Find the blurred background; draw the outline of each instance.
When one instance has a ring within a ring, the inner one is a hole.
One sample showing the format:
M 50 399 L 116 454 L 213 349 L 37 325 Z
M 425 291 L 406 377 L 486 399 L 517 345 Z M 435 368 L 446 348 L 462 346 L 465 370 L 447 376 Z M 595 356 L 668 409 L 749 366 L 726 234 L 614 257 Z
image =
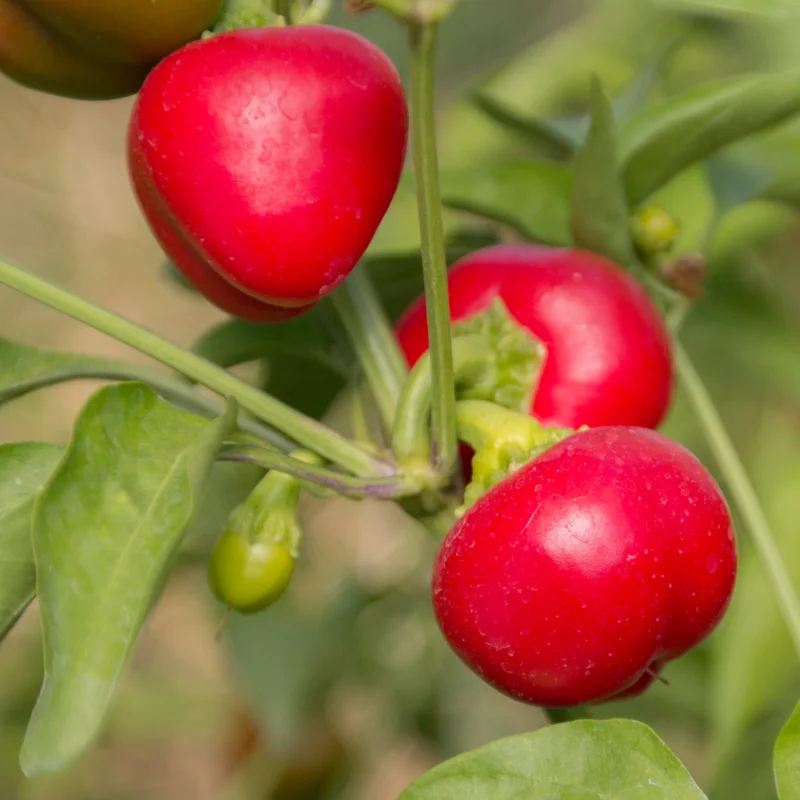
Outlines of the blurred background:
M 205 585 L 204 556 L 230 510 L 258 477 L 244 467 L 220 467 L 181 562 L 144 631 L 114 702 L 105 733 L 90 753 L 66 773 L 27 782 L 17 766 L 18 747 L 41 680 L 41 645 L 35 604 L 0 648 L 0 796 L 5 800 L 159 800 L 166 798 L 245 800 L 392 800 L 416 776 L 444 758 L 502 736 L 533 729 L 545 723 L 539 711 L 503 698 L 460 667 L 437 633 L 427 598 L 432 538 L 395 507 L 345 501 L 307 502 L 303 510 L 306 532 L 300 569 L 289 596 L 258 618 L 233 618 L 219 641 L 214 637 L 221 615 Z M 530 143 L 502 128 L 477 108 L 470 94 L 478 88 L 519 114 L 558 117 L 579 126 L 592 71 L 620 98 L 638 92 L 656 100 L 708 79 L 742 72 L 800 68 L 800 2 L 792 0 L 463 0 L 442 31 L 440 57 L 440 153 L 445 175 L 462 177 L 477 166 L 530 155 Z M 800 229 L 800 126 L 792 124 L 735 147 L 665 188 L 661 200 L 683 223 L 679 250 L 709 254 L 708 290 L 685 325 L 683 339 L 705 377 L 760 493 L 793 577 L 800 582 Z M 123 141 L 131 100 L 87 104 L 37 94 L 0 79 L 0 256 L 28 267 L 186 346 L 223 317 L 163 274 L 163 257 L 147 230 L 127 182 Z M 741 530 L 742 570 L 732 608 L 720 629 L 702 647 L 665 670 L 669 685 L 658 684 L 637 701 L 594 708 L 596 716 L 630 716 L 651 724 L 713 798 L 772 799 L 770 754 L 777 731 L 800 695 L 796 661 L 765 577 Z M 30 344 L 136 359 L 118 344 L 6 290 L 0 290 L 0 334 Z M 65 441 L 74 415 L 94 386 L 85 382 L 43 391 L 1 409 L 1 440 Z M 412 181 L 407 178 L 370 251 L 378 262 L 412 252 L 418 241 Z M 407 64 L 403 31 L 381 12 L 349 17 L 337 6 L 329 21 L 359 30 L 387 50 L 405 76 Z M 665 430 L 715 467 L 679 392 Z M 448 231 L 504 237 L 514 234 L 464 213 L 447 212 Z M 293 387 L 298 404 L 313 402 L 306 385 Z M 341 399 L 328 414 L 333 423 L 343 416 Z M 407 300 L 399 283 L 393 308 Z

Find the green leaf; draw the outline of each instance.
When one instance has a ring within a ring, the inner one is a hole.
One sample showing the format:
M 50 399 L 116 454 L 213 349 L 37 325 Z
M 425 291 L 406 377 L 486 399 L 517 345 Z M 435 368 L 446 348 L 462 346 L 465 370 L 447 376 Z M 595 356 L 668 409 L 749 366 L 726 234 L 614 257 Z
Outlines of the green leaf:
M 620 129 L 620 160 L 629 201 L 634 205 L 640 203 L 688 166 L 711 155 L 732 142 L 784 121 L 800 111 L 800 72 L 787 72 L 767 75 L 748 75 L 714 81 L 680 94 L 635 115 Z
M 175 265 L 170 261 L 165 261 L 162 266 L 162 271 L 165 278 L 176 285 L 189 292 L 196 292 L 195 288 Z
M 73 377 L 93 377 L 98 374 L 104 376 L 108 374 L 111 362 L 104 359 L 58 352 L 25 345 L 5 339 L 0 338 L 0 403 L 5 403 L 37 389 L 43 388 Z
M 737 207 L 760 197 L 767 193 L 774 181 L 770 171 L 760 165 L 739 161 L 723 156 L 717 156 L 709 159 L 706 166 L 710 184 L 720 212 L 724 213 Z
M 615 119 L 624 120 L 642 108 L 648 101 L 658 81 L 672 57 L 683 43 L 683 38 L 676 38 L 667 43 L 656 55 L 645 63 L 637 75 L 623 91 L 612 100 Z
M 789 131 L 779 131 L 772 135 L 767 135 L 744 141 L 733 146 L 719 155 L 708 160 L 708 171 L 717 200 L 722 211 L 728 211 L 746 203 L 763 199 L 778 202 L 796 208 L 800 205 L 800 150 L 796 136 Z
M 172 407 L 142 383 L 128 383 L 102 388 L 91 397 L 77 419 L 69 449 L 35 505 L 33 539 L 45 650 L 45 683 L 31 719 L 21 753 L 21 765 L 28 776 L 58 769 L 86 748 L 97 733 L 114 688 L 145 617 L 155 601 L 199 499 L 205 479 L 224 438 L 234 427 L 237 409 L 230 404 L 224 416 L 212 423 Z
M 330 328 L 326 323 L 326 310 L 318 307 L 299 317 L 280 324 L 260 324 L 233 319 L 221 323 L 204 334 L 192 347 L 195 353 L 220 366 L 226 368 L 277 355 L 311 360 L 346 378 L 350 373 L 347 357 L 332 339 Z
M 348 380 L 352 379 L 356 363 L 343 334 L 337 330 L 338 323 L 331 313 L 326 300 L 307 314 L 279 325 L 261 325 L 234 319 L 224 322 L 207 332 L 194 346 L 195 353 L 225 368 L 258 360 L 262 360 L 266 373 L 265 388 L 271 395 L 310 416 L 319 418 Z
M 798 704 L 789 720 L 783 728 L 776 742 L 774 754 L 774 768 L 776 784 L 780 800 L 800 800 L 800 704 Z
M 499 164 L 485 164 L 471 169 L 442 173 L 442 201 L 451 208 L 469 212 L 510 226 L 527 239 L 556 246 L 570 244 L 569 213 L 572 184 L 571 170 L 565 165 L 552 162 L 528 160 Z
M 400 254 L 366 261 L 365 265 L 386 310 L 392 320 L 396 320 L 408 306 L 424 292 L 423 274 L 419 250 L 408 254 Z
M 479 92 L 473 96 L 473 103 L 485 114 L 503 127 L 517 134 L 534 147 L 540 156 L 560 161 L 565 161 L 571 159 L 578 143 L 556 121 L 523 114 L 485 93 Z
M 553 726 L 528 734 L 502 739 L 441 764 L 418 779 L 397 800 L 553 800 L 698 800 L 704 796 L 684 767 L 648 726 L 631 720 L 592 721 L 583 720 Z
M 8 632 L 35 595 L 36 581 L 31 532 L 34 501 L 64 453 L 64 448 L 58 445 L 41 443 L 0 444 L 0 640 Z
M 558 118 L 544 118 L 522 112 L 484 91 L 477 91 L 472 98 L 474 105 L 495 122 L 507 130 L 516 134 L 532 146 L 539 156 L 557 161 L 571 160 L 579 146 L 584 142 L 590 126 L 589 114 L 580 114 Z M 680 44 L 680 40 L 673 40 L 655 57 L 648 61 L 633 80 L 612 101 L 614 117 L 620 119 L 626 118 L 645 104 L 666 64 Z
M 783 20 L 790 14 L 797 15 L 800 10 L 796 0 L 660 0 L 660 4 L 667 8 L 686 13 L 692 13 L 724 19 L 735 19 L 761 17 L 778 20 Z
M 599 81 L 595 76 L 591 88 L 591 127 L 586 140 L 576 156 L 571 206 L 570 227 L 573 240 L 577 246 L 600 254 L 619 264 L 630 266 L 635 260 L 630 232 L 630 213 L 617 166 L 613 113 Z
M 340 373 L 320 368 L 319 364 L 312 359 L 295 358 L 281 354 L 265 359 L 264 366 L 266 376 L 264 387 L 267 392 L 295 409 L 319 420 L 346 384 Z

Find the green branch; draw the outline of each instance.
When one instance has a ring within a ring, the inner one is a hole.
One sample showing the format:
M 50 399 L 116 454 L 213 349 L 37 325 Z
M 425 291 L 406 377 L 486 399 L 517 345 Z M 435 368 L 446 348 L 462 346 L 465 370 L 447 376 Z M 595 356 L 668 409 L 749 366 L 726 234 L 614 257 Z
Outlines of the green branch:
M 411 51 L 411 74 L 410 109 L 421 238 L 421 246 L 433 380 L 432 428 L 434 469 L 442 476 L 451 475 L 457 465 L 457 443 L 453 367 L 445 247 L 441 208 L 436 141 L 434 72 L 437 30 L 436 23 L 409 24 Z
M 392 428 L 398 399 L 407 375 L 406 364 L 385 311 L 366 271 L 359 265 L 341 287 L 334 292 L 331 299 L 350 342 L 358 358 L 387 430 Z
M 213 364 L 164 340 L 155 334 L 113 313 L 75 295 L 33 274 L 0 260 L 0 283 L 88 325 L 163 363 L 183 375 L 223 396 L 235 398 L 243 409 L 284 433 L 299 444 L 358 475 L 367 477 L 392 475 L 396 472 L 394 466 L 376 457 L 327 427 L 239 379 Z
M 98 359 L 92 359 L 85 362 L 44 373 L 0 391 L 0 404 L 47 387 L 76 380 L 139 381 L 147 384 L 167 400 L 211 419 L 221 416 L 225 410 L 225 404 L 220 400 L 200 394 L 184 383 L 149 368 Z M 296 449 L 296 443 L 258 421 L 242 418 L 237 423 L 239 428 L 280 449 L 287 451 Z
M 250 463 L 271 470 L 279 471 L 319 487 L 325 488 L 342 495 L 359 499 L 369 498 L 376 499 L 399 499 L 417 494 L 419 490 L 413 483 L 406 481 L 403 477 L 377 478 L 371 479 L 357 478 L 280 453 L 257 445 L 239 444 L 228 444 L 221 451 L 217 460 Z
M 692 362 L 680 344 L 675 342 L 675 355 L 678 372 L 688 397 L 718 464 L 731 496 L 749 531 L 756 549 L 774 585 L 777 599 L 796 651 L 800 657 L 800 601 L 784 564 L 783 559 L 756 494 L 716 408 Z

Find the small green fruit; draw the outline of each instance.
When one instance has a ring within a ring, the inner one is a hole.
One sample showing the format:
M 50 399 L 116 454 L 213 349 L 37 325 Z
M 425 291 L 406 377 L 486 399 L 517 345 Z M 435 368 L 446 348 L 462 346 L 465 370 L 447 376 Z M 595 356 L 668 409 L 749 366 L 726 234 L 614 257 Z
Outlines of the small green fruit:
M 295 559 L 287 548 L 277 542 L 263 541 L 250 542 L 236 532 L 227 531 L 217 542 L 212 552 L 209 564 L 208 579 L 210 587 L 217 599 L 231 608 L 243 614 L 255 613 L 264 609 L 276 601 L 288 587 L 294 570 Z

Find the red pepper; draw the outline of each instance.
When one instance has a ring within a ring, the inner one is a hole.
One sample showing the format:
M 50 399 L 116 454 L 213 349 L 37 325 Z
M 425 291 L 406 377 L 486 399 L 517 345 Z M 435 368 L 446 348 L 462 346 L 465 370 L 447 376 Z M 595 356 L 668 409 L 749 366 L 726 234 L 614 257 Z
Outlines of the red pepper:
M 368 246 L 396 191 L 406 151 L 408 116 L 402 83 L 388 56 L 362 37 L 327 25 L 235 30 L 190 44 L 167 58 L 151 73 L 136 103 L 129 132 L 129 162 L 134 187 L 152 230 L 175 265 L 212 302 L 232 314 L 261 322 L 276 307 L 296 309 L 311 306 L 344 280 Z
M 652 430 L 628 427 L 607 427 L 581 432 L 564 440 L 490 490 L 467 511 L 444 540 L 434 568 L 433 599 L 437 620 L 448 642 L 467 665 L 501 691 L 526 702 L 552 707 L 582 704 L 643 691 L 665 663 L 692 648 L 712 631 L 725 611 L 733 589 L 737 563 L 736 544 L 729 512 L 718 486 L 697 459 L 681 446 Z

